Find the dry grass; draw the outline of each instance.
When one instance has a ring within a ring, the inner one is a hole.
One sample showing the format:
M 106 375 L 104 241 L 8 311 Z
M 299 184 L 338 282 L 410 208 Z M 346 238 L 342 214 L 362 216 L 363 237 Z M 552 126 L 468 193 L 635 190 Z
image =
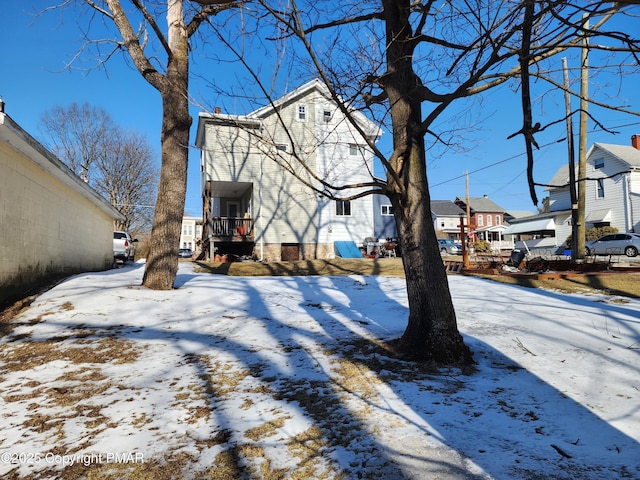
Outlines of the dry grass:
M 330 260 L 308 260 L 296 262 L 270 262 L 266 263 L 252 262 L 220 263 L 196 262 L 196 271 L 233 276 L 275 276 L 352 275 L 377 275 L 399 277 L 405 276 L 401 258 L 361 259 L 347 259 L 337 258 Z M 620 272 L 621 273 L 604 272 L 600 274 L 587 274 L 552 280 L 500 275 L 477 275 L 490 280 L 532 288 L 554 289 L 570 293 L 599 293 L 640 298 L 640 273 Z
M 574 275 L 563 278 L 540 278 L 514 277 L 506 275 L 478 275 L 484 278 L 503 283 L 522 286 L 532 288 L 552 289 L 568 293 L 600 293 L 635 298 L 640 298 L 640 273 L 634 273 L 626 272 L 616 273 L 604 272 L 600 274 L 592 274 Z
M 197 262 L 196 271 L 233 276 L 315 276 L 358 275 L 379 275 L 400 277 L 404 276 L 404 270 L 402 264 L 402 260 L 398 258 L 363 259 L 347 259 L 337 258 L 330 260 L 307 260 L 295 262 L 270 262 L 266 263 L 252 262 L 217 263 Z

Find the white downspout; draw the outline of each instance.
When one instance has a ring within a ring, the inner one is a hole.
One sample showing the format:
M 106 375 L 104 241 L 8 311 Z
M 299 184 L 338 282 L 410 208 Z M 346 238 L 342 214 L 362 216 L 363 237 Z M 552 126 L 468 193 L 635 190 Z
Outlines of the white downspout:
M 630 186 L 631 178 L 631 174 L 626 174 L 623 185 L 624 185 L 624 205 L 625 227 L 625 232 L 634 231 L 633 216 L 632 207 L 631 190 Z
M 258 220 L 260 232 L 260 256 L 259 260 L 264 262 L 264 233 L 263 226 L 262 203 L 263 174 L 263 168 L 264 154 L 261 153 L 260 158 L 260 164 L 259 187 L 259 195 L 258 216 Z

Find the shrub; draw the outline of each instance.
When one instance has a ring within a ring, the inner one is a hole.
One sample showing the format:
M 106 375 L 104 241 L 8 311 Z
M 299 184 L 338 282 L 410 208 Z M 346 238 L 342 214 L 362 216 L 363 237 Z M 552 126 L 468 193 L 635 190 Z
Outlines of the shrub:
M 604 227 L 597 227 L 587 228 L 585 231 L 585 242 L 593 241 L 604 235 L 613 234 L 618 233 L 619 230 L 616 227 L 606 226 Z M 569 235 L 565 241 L 565 245 L 569 248 L 571 247 L 572 235 Z
M 473 248 L 475 252 L 490 252 L 491 250 L 491 244 L 488 242 L 484 240 L 477 240 L 479 241 L 472 242 L 469 244 L 470 248 Z

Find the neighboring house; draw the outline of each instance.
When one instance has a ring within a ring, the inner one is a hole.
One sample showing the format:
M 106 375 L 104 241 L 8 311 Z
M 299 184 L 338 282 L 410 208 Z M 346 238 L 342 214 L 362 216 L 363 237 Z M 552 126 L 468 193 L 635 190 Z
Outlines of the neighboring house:
M 470 227 L 471 231 L 469 235 L 472 240 L 483 240 L 492 243 L 492 250 L 498 250 L 512 248 L 513 244 L 504 240 L 504 233 L 507 228 L 505 224 L 505 209 L 501 207 L 484 195 L 483 197 L 479 197 L 469 198 L 470 214 Z M 466 199 L 458 197 L 453 202 L 466 212 Z
M 214 114 L 200 113 L 196 143 L 201 150 L 201 182 L 204 208 L 203 217 L 203 243 L 212 257 L 213 253 L 252 254 L 260 260 L 294 260 L 312 258 L 331 258 L 334 254 L 334 241 L 352 241 L 358 243 L 374 235 L 372 194 L 349 201 L 330 200 L 310 189 L 305 182 L 323 191 L 321 180 L 340 185 L 361 182 L 370 182 L 373 169 L 373 154 L 366 141 L 349 122 L 331 98 L 327 89 L 320 81 L 314 80 L 300 87 L 269 105 L 243 116 L 222 114 L 218 108 Z M 353 111 L 352 116 L 369 139 L 375 143 L 382 131 L 362 114 Z M 293 153 L 304 159 L 306 167 L 302 168 L 293 157 Z M 324 187 L 325 192 L 346 196 L 355 192 L 333 192 Z
M 393 239 L 398 239 L 397 230 L 393 213 L 393 208 L 389 199 L 386 195 L 381 194 L 373 195 L 373 212 L 374 232 L 373 237 L 380 240 L 384 240 L 388 238 Z
M 202 236 L 202 219 L 190 216 L 184 216 L 182 220 L 182 227 L 180 239 L 179 248 L 188 248 L 195 252 L 198 250 Z
M 431 206 L 432 216 L 434 219 L 434 227 L 439 237 L 450 239 L 452 240 L 461 241 L 461 231 L 460 222 L 466 225 L 466 210 L 464 210 L 454 202 L 447 200 L 431 200 Z
M 595 143 L 588 152 L 586 161 L 587 165 L 585 187 L 585 228 L 608 226 L 616 227 L 620 232 L 640 232 L 640 135 L 632 135 L 630 146 Z M 509 228 L 503 233 L 518 235 L 525 243 L 526 248 L 554 253 L 564 250 L 567 238 L 572 232 L 569 181 L 569 166 L 562 166 L 553 177 L 548 188 L 549 196 L 549 212 L 511 221 Z
M 113 262 L 113 232 L 115 220 L 124 220 L 123 216 L 76 175 L 63 163 L 41 145 L 6 114 L 0 103 L 0 303 L 21 294 L 29 287 L 56 275 L 87 271 L 96 271 L 110 268 Z

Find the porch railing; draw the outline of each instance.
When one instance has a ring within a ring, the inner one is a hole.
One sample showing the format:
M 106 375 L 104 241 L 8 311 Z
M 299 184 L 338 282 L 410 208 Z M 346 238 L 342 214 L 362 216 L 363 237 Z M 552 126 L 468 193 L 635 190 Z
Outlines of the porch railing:
M 212 236 L 217 237 L 244 237 L 253 235 L 253 219 L 248 218 L 218 217 L 212 218 Z

